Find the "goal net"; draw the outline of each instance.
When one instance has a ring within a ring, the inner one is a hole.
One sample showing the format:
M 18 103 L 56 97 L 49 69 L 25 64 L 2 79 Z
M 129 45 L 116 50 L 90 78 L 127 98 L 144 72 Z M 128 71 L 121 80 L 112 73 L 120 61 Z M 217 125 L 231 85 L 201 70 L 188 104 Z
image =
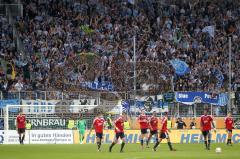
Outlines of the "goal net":
M 90 128 L 94 118 L 98 112 L 103 112 L 105 117 L 112 113 L 113 117 L 122 113 L 122 105 L 107 105 L 109 106 L 103 105 L 7 105 L 5 110 L 4 129 L 7 130 L 16 130 L 16 123 L 15 119 L 21 110 L 26 116 L 27 122 L 31 124 L 31 129 L 36 130 L 55 130 L 76 129 L 76 121 L 79 120 L 80 116 L 83 115 L 83 117 L 87 122 L 87 127 Z

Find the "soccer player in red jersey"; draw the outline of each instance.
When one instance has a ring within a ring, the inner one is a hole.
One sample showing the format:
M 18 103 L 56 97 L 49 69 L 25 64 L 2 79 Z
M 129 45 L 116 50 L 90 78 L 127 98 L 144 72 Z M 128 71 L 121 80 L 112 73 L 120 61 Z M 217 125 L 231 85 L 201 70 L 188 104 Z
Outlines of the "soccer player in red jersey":
M 228 134 L 227 146 L 228 145 L 230 144 L 232 147 L 231 137 L 232 139 L 232 130 L 234 127 L 234 121 L 232 117 L 231 113 L 230 111 L 225 119 L 225 127 Z
M 98 150 L 100 153 L 101 149 L 101 144 L 103 136 L 103 131 L 105 123 L 105 121 L 103 117 L 102 113 L 99 112 L 96 118 L 94 119 L 91 130 L 90 129 L 89 135 L 90 135 L 93 128 L 95 129 L 97 144 Z
M 158 141 L 158 120 L 156 111 L 154 111 L 152 116 L 149 121 L 150 132 L 147 142 L 147 148 L 149 143 L 149 142 L 153 135 L 155 136 L 156 140 L 157 143 Z
M 138 121 L 140 125 L 141 133 L 140 139 L 142 150 L 143 148 L 143 142 L 144 138 L 147 138 L 148 134 L 149 123 L 147 115 L 146 115 L 144 110 L 142 110 L 141 113 L 138 118 Z
M 172 147 L 172 146 L 168 132 L 170 132 L 170 130 L 168 130 L 167 126 L 168 116 L 168 112 L 166 112 L 165 111 L 164 116 L 161 122 L 160 134 L 159 141 L 156 142 L 154 146 L 153 151 L 156 151 L 156 149 L 163 139 L 167 139 L 168 143 L 168 144 L 170 151 L 175 151 L 177 150 Z
M 123 151 L 123 149 L 125 145 L 125 141 L 124 128 L 124 121 L 125 121 L 127 116 L 126 115 L 124 111 L 123 114 L 114 121 L 115 133 L 115 138 L 110 147 L 109 148 L 109 152 L 111 152 L 113 147 L 118 141 L 118 140 L 120 137 L 122 141 L 121 146 L 120 152 L 122 153 Z
M 204 110 L 204 115 L 201 116 L 200 121 L 200 128 L 202 132 L 204 138 L 204 142 L 207 150 L 210 150 L 211 137 L 211 133 L 210 132 L 212 128 L 213 125 L 215 133 L 216 131 L 215 126 L 213 122 L 213 118 L 209 115 L 208 116 L 208 111 L 206 110 Z
M 23 143 L 25 136 L 26 121 L 26 119 L 25 115 L 21 114 L 23 113 L 21 111 L 18 116 L 16 118 L 16 128 L 19 135 L 19 140 L 20 144 L 24 144 L 24 141 Z

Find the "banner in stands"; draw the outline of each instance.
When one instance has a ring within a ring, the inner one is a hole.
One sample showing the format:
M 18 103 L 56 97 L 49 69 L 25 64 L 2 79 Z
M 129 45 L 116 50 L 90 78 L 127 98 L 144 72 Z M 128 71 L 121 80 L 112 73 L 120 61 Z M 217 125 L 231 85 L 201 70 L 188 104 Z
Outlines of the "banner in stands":
M 15 99 L 11 99 L 7 100 L 0 100 L 0 108 L 5 107 L 7 105 L 19 105 L 19 100 Z
M 50 113 L 48 114 L 55 113 L 74 113 L 85 112 L 83 113 L 90 112 L 96 112 L 100 111 L 112 113 L 120 113 L 121 109 L 121 102 L 117 101 L 118 102 L 114 101 L 112 104 L 108 103 L 104 103 L 104 105 L 92 105 L 93 103 L 89 103 L 90 105 L 82 105 L 82 101 L 80 100 L 22 100 L 22 105 L 34 105 L 31 107 L 23 107 L 23 111 L 25 114 L 30 113 L 38 113 L 36 112 L 43 113 Z M 120 103 L 120 105 L 115 105 L 119 103 Z
M 110 101 L 102 100 L 100 103 L 100 105 L 82 105 L 79 107 L 75 107 L 74 105 L 80 105 L 79 100 L 73 100 L 74 102 L 74 104 L 72 107 L 73 112 L 92 112 L 90 113 L 97 112 L 105 112 L 113 114 L 119 114 L 121 111 L 121 100 Z
M 104 90 L 111 91 L 113 90 L 113 86 L 111 82 L 83 82 L 79 84 L 82 86 L 82 87 L 91 89 L 96 90 Z
M 60 101 L 58 100 L 22 100 L 22 105 L 34 105 L 31 107 L 23 107 L 23 113 L 38 113 L 36 112 L 42 113 L 40 112 L 49 113 L 55 113 L 55 107 L 52 106 L 55 105 Z M 49 105 L 49 107 L 47 106 L 43 106 L 39 107 L 39 105 Z M 69 104 L 68 102 L 67 104 Z
M 214 94 L 206 92 L 176 92 L 176 93 L 175 97 L 177 102 L 183 103 L 189 105 L 191 105 L 195 103 L 206 103 L 215 105 L 224 106 L 227 104 L 227 93 L 223 94 L 217 95 L 219 94 Z
M 26 130 L 26 132 L 24 144 L 73 144 L 73 134 L 72 130 Z M 0 142 L 2 141 L 3 144 L 19 144 L 19 138 L 18 140 L 19 135 L 18 135 L 16 130 L 9 130 L 7 131 L 0 131 Z
M 157 95 L 155 96 L 136 96 L 136 105 L 139 110 L 144 110 L 148 112 L 152 112 L 154 111 L 159 112 L 163 112 L 168 111 L 168 104 L 170 103 L 166 102 L 163 102 L 163 96 L 161 95 Z M 131 104 L 130 111 L 133 112 L 135 111 L 134 102 Z
M 172 130 L 170 134 L 171 139 L 172 143 L 203 143 L 204 141 L 201 132 L 198 130 Z M 124 131 L 126 139 L 126 143 L 139 143 L 140 141 L 140 131 L 138 130 L 127 130 L 125 132 Z M 222 129 L 223 130 L 218 130 L 217 133 L 212 133 L 212 142 L 215 143 L 226 143 L 227 140 L 227 136 L 226 131 Z M 113 139 L 114 139 L 115 135 L 113 130 L 109 130 L 104 132 L 103 142 L 108 144 L 112 143 Z M 96 143 L 96 138 L 95 133 L 88 135 L 87 136 L 88 132 L 87 130 L 86 135 L 86 136 L 84 140 L 84 143 L 91 144 Z M 232 139 L 233 143 L 240 143 L 240 130 L 234 130 Z M 79 144 L 79 135 L 77 130 L 75 130 L 74 133 L 74 142 L 75 144 Z M 155 142 L 155 141 L 154 137 L 151 141 L 151 143 Z M 163 140 L 163 143 L 166 143 L 166 140 Z

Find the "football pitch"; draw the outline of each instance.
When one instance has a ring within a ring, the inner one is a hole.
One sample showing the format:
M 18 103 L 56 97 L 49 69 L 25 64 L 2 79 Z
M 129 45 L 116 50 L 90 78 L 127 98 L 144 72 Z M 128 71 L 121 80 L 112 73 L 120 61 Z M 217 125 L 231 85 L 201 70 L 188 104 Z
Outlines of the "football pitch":
M 96 152 L 96 145 L 90 144 L 85 145 L 0 145 L 0 159 L 228 159 L 226 158 L 235 159 L 240 159 L 240 144 L 236 144 L 231 147 L 224 144 L 211 144 L 211 150 L 205 150 L 203 144 L 172 144 L 178 151 L 174 152 L 169 151 L 167 144 L 162 144 L 158 147 L 157 152 L 153 152 L 151 148 L 145 149 L 142 152 L 138 144 L 126 144 L 124 151 L 124 153 L 119 153 L 120 145 L 116 145 L 113 149 L 112 153 L 108 152 L 109 144 L 103 144 L 102 148 L 102 152 Z M 221 147 L 222 153 L 218 154 L 214 151 L 216 147 Z

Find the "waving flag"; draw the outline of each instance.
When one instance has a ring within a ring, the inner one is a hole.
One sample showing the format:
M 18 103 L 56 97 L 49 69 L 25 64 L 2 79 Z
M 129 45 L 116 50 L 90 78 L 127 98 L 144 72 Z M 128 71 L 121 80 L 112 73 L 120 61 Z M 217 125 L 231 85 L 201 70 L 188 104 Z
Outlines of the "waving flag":
M 128 0 L 128 4 L 129 3 L 133 5 L 135 4 L 135 0 Z
M 171 65 L 172 65 L 175 70 L 175 73 L 180 76 L 182 76 L 189 72 L 190 70 L 189 66 L 183 61 L 179 59 L 172 59 L 174 60 L 170 60 Z
M 129 112 L 130 110 L 130 105 L 129 101 L 125 100 L 127 101 L 122 101 L 122 108 L 123 112 Z
M 221 106 L 226 106 L 228 103 L 229 98 L 227 93 L 221 93 L 219 94 L 218 105 Z
M 217 87 L 220 88 L 222 87 L 224 79 L 224 76 L 222 72 L 218 69 L 214 69 L 213 71 L 213 75 L 215 75 L 215 77 L 216 77 L 218 81 L 217 82 Z
M 206 32 L 212 37 L 214 37 L 214 33 L 215 31 L 214 26 L 207 26 L 203 28 L 202 31 L 202 32 Z

